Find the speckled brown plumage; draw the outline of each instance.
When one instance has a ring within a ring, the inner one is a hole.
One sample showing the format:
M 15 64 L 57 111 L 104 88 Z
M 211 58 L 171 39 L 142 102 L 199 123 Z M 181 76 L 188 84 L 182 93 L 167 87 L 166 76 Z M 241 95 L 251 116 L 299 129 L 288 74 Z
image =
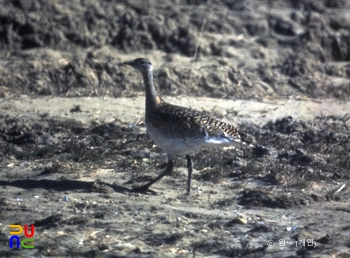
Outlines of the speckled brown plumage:
M 151 122 L 153 125 L 158 127 L 160 131 L 170 133 L 169 137 L 190 138 L 198 138 L 210 136 L 232 137 L 234 138 L 241 139 L 238 130 L 233 126 L 224 122 L 219 121 L 196 110 L 191 109 L 169 104 L 163 101 L 156 106 L 153 111 L 146 118 L 146 123 Z

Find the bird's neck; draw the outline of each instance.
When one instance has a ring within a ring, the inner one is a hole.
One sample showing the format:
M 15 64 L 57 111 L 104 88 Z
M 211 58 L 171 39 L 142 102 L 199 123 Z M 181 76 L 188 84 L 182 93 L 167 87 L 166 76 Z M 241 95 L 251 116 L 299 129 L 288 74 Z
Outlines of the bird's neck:
M 157 95 L 157 93 L 154 86 L 153 75 L 153 69 L 147 69 L 149 70 L 145 71 L 142 73 L 144 82 L 145 83 L 146 93 L 146 113 L 156 107 L 159 102 L 159 98 L 160 99 Z

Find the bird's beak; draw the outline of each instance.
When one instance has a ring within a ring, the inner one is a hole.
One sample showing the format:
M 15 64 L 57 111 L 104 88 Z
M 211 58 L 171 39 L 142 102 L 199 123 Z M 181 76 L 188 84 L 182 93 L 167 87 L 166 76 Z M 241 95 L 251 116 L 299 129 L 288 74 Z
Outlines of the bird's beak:
M 127 65 L 131 66 L 131 61 L 127 61 L 122 63 L 125 65 Z

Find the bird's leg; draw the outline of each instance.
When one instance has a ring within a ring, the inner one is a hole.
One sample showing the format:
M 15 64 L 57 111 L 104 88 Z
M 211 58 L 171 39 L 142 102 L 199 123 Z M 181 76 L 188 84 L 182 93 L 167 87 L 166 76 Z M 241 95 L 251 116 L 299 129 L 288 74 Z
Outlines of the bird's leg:
M 139 192 L 147 191 L 149 187 L 155 183 L 159 180 L 166 175 L 171 173 L 173 169 L 173 159 L 168 157 L 168 161 L 167 166 L 165 170 L 165 171 L 155 178 L 151 180 L 151 181 L 144 185 L 139 187 L 133 188 L 132 191 Z
M 191 179 L 192 172 L 193 168 L 193 163 L 191 159 L 190 155 L 186 155 L 187 163 L 188 174 L 187 187 L 187 195 L 190 195 Z

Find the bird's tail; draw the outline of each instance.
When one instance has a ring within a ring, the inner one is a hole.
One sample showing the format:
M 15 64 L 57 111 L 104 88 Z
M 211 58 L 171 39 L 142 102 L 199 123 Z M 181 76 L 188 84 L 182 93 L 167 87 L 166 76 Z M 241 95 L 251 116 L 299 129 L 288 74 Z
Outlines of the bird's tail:
M 242 143 L 244 143 L 248 145 L 254 145 L 256 144 L 256 140 L 255 137 L 249 134 L 241 132 L 239 132 L 239 133 Z

